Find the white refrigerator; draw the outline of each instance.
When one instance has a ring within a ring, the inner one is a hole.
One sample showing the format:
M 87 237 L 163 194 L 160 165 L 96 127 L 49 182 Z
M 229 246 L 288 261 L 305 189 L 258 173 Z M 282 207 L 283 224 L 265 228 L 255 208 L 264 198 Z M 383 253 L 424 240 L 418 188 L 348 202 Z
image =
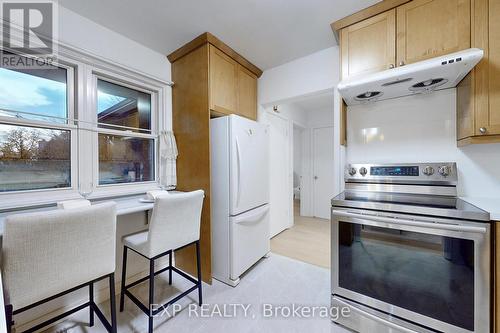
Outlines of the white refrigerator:
M 240 282 L 240 276 L 260 259 L 268 254 L 270 249 L 269 212 L 269 131 L 266 125 L 235 115 L 210 119 L 211 169 L 211 212 L 212 274 L 214 278 L 235 287 Z

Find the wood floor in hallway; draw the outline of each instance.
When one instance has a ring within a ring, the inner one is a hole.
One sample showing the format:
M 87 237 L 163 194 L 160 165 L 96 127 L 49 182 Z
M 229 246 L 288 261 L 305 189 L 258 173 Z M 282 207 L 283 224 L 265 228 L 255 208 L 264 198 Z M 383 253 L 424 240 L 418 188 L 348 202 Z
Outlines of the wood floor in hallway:
M 330 268 L 331 264 L 330 259 L 330 220 L 308 217 L 304 217 L 299 215 L 298 203 L 296 201 L 295 208 L 294 226 L 282 232 L 271 239 L 271 248 L 272 252 L 321 267 Z

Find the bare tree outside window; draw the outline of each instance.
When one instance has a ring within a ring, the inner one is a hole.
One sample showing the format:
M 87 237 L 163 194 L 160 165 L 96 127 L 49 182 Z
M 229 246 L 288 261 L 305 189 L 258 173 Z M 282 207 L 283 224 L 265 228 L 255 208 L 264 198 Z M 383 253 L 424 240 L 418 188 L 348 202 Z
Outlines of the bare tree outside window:
M 71 187 L 70 145 L 70 131 L 26 127 L 11 125 L 0 125 L 0 192 L 22 190 Z

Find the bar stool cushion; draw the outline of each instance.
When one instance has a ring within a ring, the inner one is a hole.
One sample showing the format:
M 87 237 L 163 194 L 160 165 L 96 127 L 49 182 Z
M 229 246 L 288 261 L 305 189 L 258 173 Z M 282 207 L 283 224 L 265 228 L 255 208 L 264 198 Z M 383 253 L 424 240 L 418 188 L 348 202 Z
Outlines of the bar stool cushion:
M 129 235 L 124 237 L 123 240 L 124 245 L 142 254 L 147 253 L 148 235 L 148 231 L 144 231 L 139 233 Z
M 22 308 L 59 293 L 114 272 L 115 268 L 116 236 L 116 206 L 114 202 L 108 202 L 91 206 L 65 210 L 56 210 L 38 213 L 19 214 L 8 216 L 5 221 L 2 250 L 3 254 L 3 267 L 4 285 L 7 293 L 8 301 L 16 309 Z

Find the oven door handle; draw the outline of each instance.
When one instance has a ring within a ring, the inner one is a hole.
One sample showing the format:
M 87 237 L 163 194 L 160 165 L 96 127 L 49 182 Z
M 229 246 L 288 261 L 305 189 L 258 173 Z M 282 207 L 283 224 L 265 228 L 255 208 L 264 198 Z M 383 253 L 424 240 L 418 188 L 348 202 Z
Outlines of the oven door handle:
M 411 226 L 423 227 L 427 228 L 445 230 L 462 232 L 475 233 L 487 233 L 487 229 L 483 227 L 456 225 L 434 222 L 414 221 L 405 219 L 384 217 L 380 216 L 366 215 L 354 213 L 338 210 L 332 210 L 332 215 L 352 218 L 368 220 L 378 222 L 388 223 L 394 226 L 402 225 Z

